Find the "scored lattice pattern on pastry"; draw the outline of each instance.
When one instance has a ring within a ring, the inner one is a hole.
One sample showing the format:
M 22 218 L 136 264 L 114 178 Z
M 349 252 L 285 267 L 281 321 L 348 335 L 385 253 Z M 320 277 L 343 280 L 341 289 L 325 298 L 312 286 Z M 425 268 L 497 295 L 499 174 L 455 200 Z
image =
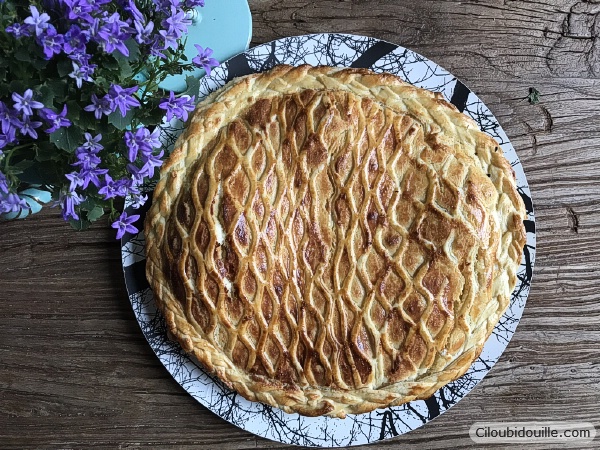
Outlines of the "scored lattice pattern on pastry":
M 477 130 L 475 125 L 435 94 L 408 86 L 391 75 L 377 75 L 365 70 L 278 67 L 269 73 L 238 79 L 199 105 L 163 172 L 147 222 L 148 276 L 173 335 L 208 368 L 245 397 L 308 415 L 341 416 L 426 397 L 467 370 L 508 304 L 525 237 L 523 228 L 524 208 L 514 186 L 512 171 L 493 140 Z

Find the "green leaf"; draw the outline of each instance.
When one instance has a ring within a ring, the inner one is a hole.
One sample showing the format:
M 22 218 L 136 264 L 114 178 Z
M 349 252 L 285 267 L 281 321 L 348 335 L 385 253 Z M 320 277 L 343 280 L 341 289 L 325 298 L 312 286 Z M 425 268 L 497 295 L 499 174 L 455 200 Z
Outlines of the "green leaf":
M 532 87 L 529 90 L 529 94 L 526 98 L 529 102 L 531 104 L 535 104 L 539 103 L 540 96 L 541 94 L 536 88 Z
M 19 179 L 23 182 L 34 184 L 39 184 L 55 186 L 65 181 L 64 174 L 64 165 L 52 160 L 48 160 L 41 163 L 39 162 L 27 169 L 23 171 L 23 173 L 19 175 Z M 54 149 L 58 155 L 58 150 L 50 144 Z
M 39 90 L 41 95 L 40 100 L 46 107 L 52 107 L 54 102 L 55 95 L 56 95 L 54 91 L 46 85 L 42 85 Z
M 127 57 L 128 61 L 135 61 L 139 60 L 141 55 L 140 48 L 139 44 L 132 38 L 131 38 L 127 40 L 126 39 L 125 44 L 129 51 L 129 56 Z
M 29 87 L 25 82 L 24 80 L 14 80 L 10 83 L 9 84 L 9 88 L 10 92 L 13 92 L 22 93 Z
M 89 112 L 82 112 L 75 121 L 71 120 L 83 130 L 94 130 L 96 135 L 99 131 L 102 135 L 105 133 L 100 132 L 99 129 L 100 122 L 95 117 L 93 113 Z
M 93 130 L 95 131 L 98 127 L 99 121 L 95 117 L 93 113 L 85 111 L 81 108 L 80 103 L 75 100 L 70 100 L 66 102 L 68 113 L 67 117 L 74 125 L 82 130 Z
M 148 103 L 146 110 L 143 115 L 139 118 L 142 124 L 146 126 L 150 126 L 160 124 L 165 116 L 165 110 L 158 108 L 158 102 L 153 102 L 154 104 Z
M 20 173 L 34 165 L 34 161 L 24 159 L 19 162 L 15 164 L 10 164 L 12 174 L 20 174 Z
M 118 109 L 112 113 L 108 117 L 108 123 L 113 125 L 120 130 L 125 130 L 130 124 L 131 126 L 132 119 L 134 115 L 134 110 L 129 110 L 125 116 L 123 117 Z
M 81 216 L 79 220 L 69 219 L 69 223 L 72 227 L 74 229 L 78 231 L 82 231 L 88 229 L 91 223 L 90 221 L 83 219 L 82 220 Z
M 67 117 L 74 125 L 78 127 L 82 130 L 96 130 L 101 122 L 95 118 L 94 113 L 86 111 L 84 111 L 80 105 L 85 104 L 76 100 L 70 100 L 66 102 L 68 112 Z
M 66 102 L 68 111 L 68 117 L 74 119 L 79 116 L 83 113 L 83 111 L 79 104 L 76 100 L 70 100 Z
M 50 134 L 50 142 L 54 143 L 59 149 L 65 150 L 73 154 L 75 150 L 82 142 L 82 134 L 79 128 L 75 126 L 72 126 L 67 128 L 62 128 Z
M 37 69 L 42 69 L 48 65 L 49 61 L 45 59 L 41 50 L 41 47 L 32 41 L 23 41 L 19 40 L 16 46 L 13 54 L 15 60 L 23 62 L 29 63 Z M 30 70 L 30 66 L 21 64 L 12 69 L 21 69 Z
M 133 39 L 128 39 L 125 44 L 129 51 L 129 56 L 126 56 L 117 51 L 112 54 L 113 57 L 117 62 L 120 73 L 120 77 L 123 79 L 132 77 L 134 75 L 132 67 L 130 63 L 137 61 L 140 57 L 140 49 L 138 43 Z
M 91 222 L 94 222 L 100 218 L 104 215 L 104 209 L 100 206 L 95 206 L 94 208 L 87 212 L 87 220 Z
M 66 81 L 62 80 L 49 80 L 42 85 L 39 89 L 41 96 L 40 101 L 47 107 L 52 107 L 55 99 L 58 103 L 62 103 L 65 99 L 65 94 L 67 86 Z
M 200 85 L 200 80 L 197 78 L 193 76 L 186 76 L 186 83 L 187 87 L 185 91 L 184 90 L 183 95 L 195 96 L 197 97 L 199 93 Z
M 96 202 L 94 198 L 90 196 L 89 196 L 79 205 L 81 210 L 90 211 L 95 207 L 96 207 Z
M 60 151 L 53 145 L 49 142 L 45 141 L 40 141 L 36 148 L 36 160 L 40 162 L 44 162 L 48 161 L 55 160 L 55 161 L 60 159 Z
M 96 77 L 95 78 L 95 84 L 103 90 L 107 92 L 109 88 L 111 83 L 103 76 L 98 76 Z
M 31 62 L 34 56 L 28 48 L 27 46 L 22 46 L 21 44 L 14 52 L 14 58 L 18 61 L 27 62 Z
M 117 59 L 117 55 L 115 54 L 110 57 L 105 58 L 103 64 L 102 62 L 102 67 L 108 69 L 113 70 L 117 70 L 119 67 L 119 63 Z
M 105 136 L 109 136 L 114 130 L 113 126 L 107 123 L 107 121 L 103 119 L 102 121 L 96 122 L 96 126 L 94 128 L 94 134 L 98 134 L 99 133 L 103 135 L 103 137 Z
M 73 67 L 71 61 L 67 59 L 63 59 L 57 63 L 57 69 L 59 76 L 64 77 L 66 76 L 73 71 Z
M 133 70 L 131 66 L 127 60 L 123 58 L 118 58 L 117 60 L 118 62 L 120 73 L 121 78 L 130 78 L 133 74 Z
M 41 58 L 34 58 L 32 62 L 31 63 L 34 68 L 38 70 L 44 69 L 48 64 L 49 62 L 48 60 Z

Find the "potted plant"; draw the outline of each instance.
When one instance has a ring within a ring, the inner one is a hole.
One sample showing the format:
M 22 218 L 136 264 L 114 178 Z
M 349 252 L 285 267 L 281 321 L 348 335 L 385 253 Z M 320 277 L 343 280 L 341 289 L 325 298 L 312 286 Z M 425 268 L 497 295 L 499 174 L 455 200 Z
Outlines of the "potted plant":
M 189 62 L 184 55 L 186 30 L 191 23 L 190 12 L 193 8 L 204 5 L 204 0 L 45 0 L 31 1 L 26 5 L 16 1 L 6 0 L 0 3 L 0 214 L 5 218 L 21 217 L 39 209 L 39 204 L 52 198 L 62 211 L 62 216 L 76 229 L 83 229 L 107 214 L 119 238 L 127 231 L 135 233 L 137 217 L 120 212 L 123 198 L 131 196 L 138 205 L 147 200 L 140 187 L 154 177 L 165 156 L 160 137 L 160 125 L 175 118 L 185 121 L 195 102 L 196 78 L 188 77 L 189 89 L 181 94 L 165 91 L 158 86 L 165 78 L 201 67 L 208 72 L 219 63 L 212 56 L 212 50 L 197 45 L 198 55 Z

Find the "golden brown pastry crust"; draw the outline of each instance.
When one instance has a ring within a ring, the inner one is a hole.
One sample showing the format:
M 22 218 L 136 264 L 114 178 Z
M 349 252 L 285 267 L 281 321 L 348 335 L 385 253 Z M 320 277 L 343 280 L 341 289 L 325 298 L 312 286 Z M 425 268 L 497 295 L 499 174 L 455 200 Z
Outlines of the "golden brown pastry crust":
M 395 76 L 362 69 L 278 66 L 270 71 L 237 79 L 199 103 L 162 172 L 146 222 L 147 276 L 171 334 L 211 372 L 246 398 L 309 416 L 326 415 L 338 417 L 426 398 L 467 371 L 509 304 L 525 241 L 525 208 L 515 186 L 514 174 L 496 142 L 439 95 L 407 84 Z

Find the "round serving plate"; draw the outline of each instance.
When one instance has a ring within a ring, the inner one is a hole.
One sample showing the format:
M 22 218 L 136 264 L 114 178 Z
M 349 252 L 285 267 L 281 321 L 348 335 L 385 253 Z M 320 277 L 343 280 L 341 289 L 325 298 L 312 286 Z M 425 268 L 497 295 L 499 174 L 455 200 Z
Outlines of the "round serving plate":
M 131 303 L 144 335 L 160 360 L 179 384 L 197 400 L 220 417 L 243 429 L 260 436 L 284 443 L 318 447 L 338 447 L 371 443 L 400 435 L 420 427 L 449 409 L 469 393 L 494 365 L 508 344 L 522 315 L 529 291 L 535 257 L 535 219 L 528 184 L 517 154 L 494 116 L 481 100 L 450 73 L 421 55 L 395 44 L 368 37 L 343 34 L 316 34 L 284 38 L 255 47 L 230 59 L 214 70 L 210 77 L 202 78 L 200 85 L 199 100 L 236 77 L 269 69 L 278 64 L 300 65 L 304 64 L 370 68 L 377 72 L 391 72 L 413 85 L 440 92 L 461 111 L 475 120 L 482 130 L 497 140 L 515 172 L 519 192 L 527 206 L 528 217 L 525 222 L 527 240 L 517 282 L 509 308 L 498 323 L 479 357 L 464 376 L 440 389 L 431 398 L 357 415 L 350 415 L 344 420 L 324 417 L 310 418 L 284 412 L 276 408 L 248 401 L 205 372 L 199 363 L 184 352 L 178 344 L 168 339 L 164 319 L 157 310 L 145 274 L 144 235 L 125 235 L 122 241 L 122 257 L 126 283 Z M 167 145 L 172 145 L 182 127 L 168 125 L 163 135 Z M 141 214 L 142 221 L 150 204 L 136 210 L 129 208 L 129 213 Z

